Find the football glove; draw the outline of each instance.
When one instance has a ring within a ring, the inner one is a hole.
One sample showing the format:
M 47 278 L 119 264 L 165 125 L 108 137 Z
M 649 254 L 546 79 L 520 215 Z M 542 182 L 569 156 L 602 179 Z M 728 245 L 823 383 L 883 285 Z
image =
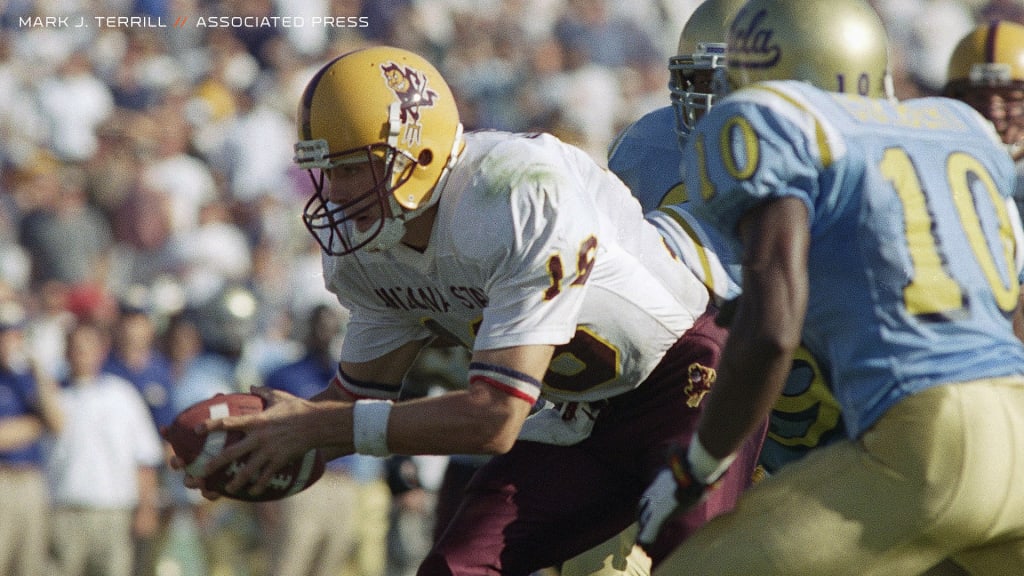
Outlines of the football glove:
M 642 495 L 639 505 L 639 528 L 636 542 L 645 548 L 653 544 L 665 522 L 676 515 L 685 513 L 705 500 L 708 492 L 718 484 L 718 479 L 709 485 L 698 480 L 693 473 L 687 454 L 687 450 L 680 446 L 672 446 L 668 458 L 668 466 L 661 470 Z

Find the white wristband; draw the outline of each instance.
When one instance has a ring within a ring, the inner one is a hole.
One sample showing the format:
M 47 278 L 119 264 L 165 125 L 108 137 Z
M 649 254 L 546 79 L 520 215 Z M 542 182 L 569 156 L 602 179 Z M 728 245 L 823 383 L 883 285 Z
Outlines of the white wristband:
M 709 453 L 700 441 L 699 437 L 695 432 L 688 449 L 687 457 L 692 471 L 699 481 L 705 484 L 711 484 L 718 480 L 726 471 L 736 457 L 735 453 L 729 455 L 722 459 L 716 458 Z
M 386 400 L 358 400 L 353 407 L 353 441 L 356 451 L 361 454 L 382 457 L 390 456 L 387 444 L 387 429 L 389 417 L 393 402 Z

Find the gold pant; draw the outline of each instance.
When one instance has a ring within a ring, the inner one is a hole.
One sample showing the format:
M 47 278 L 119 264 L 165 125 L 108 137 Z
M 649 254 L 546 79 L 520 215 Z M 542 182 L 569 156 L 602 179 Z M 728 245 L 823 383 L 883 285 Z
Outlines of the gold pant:
M 716 518 L 676 550 L 656 571 L 656 575 L 812 575 L 891 576 L 920 574 L 948 557 L 976 576 L 1012 576 L 1024 573 L 1024 448 L 1024 378 L 1002 378 L 939 386 L 904 400 L 889 410 L 858 442 L 845 441 L 814 451 L 748 491 L 733 512 Z

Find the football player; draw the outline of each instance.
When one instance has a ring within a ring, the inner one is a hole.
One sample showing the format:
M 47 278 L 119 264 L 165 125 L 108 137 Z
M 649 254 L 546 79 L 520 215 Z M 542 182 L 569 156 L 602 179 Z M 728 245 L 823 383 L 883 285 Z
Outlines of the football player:
M 1015 198 L 1019 211 L 1024 209 L 1024 26 L 1015 22 L 995 20 L 977 26 L 959 41 L 950 58 L 944 95 L 962 100 L 977 110 L 993 124 L 1016 163 L 1018 182 Z
M 1002 140 L 1015 160 L 1024 159 L 1024 25 L 1013 22 L 996 20 L 979 25 L 959 41 L 950 58 L 944 95 L 965 101 L 993 123 Z
M 696 8 L 680 34 L 677 55 L 669 60 L 671 105 L 650 112 L 625 129 L 610 147 L 608 165 L 630 188 L 647 213 L 647 219 L 658 228 L 675 254 L 701 279 L 719 302 L 729 301 L 739 295 L 739 287 L 729 274 L 738 275 L 738 260 L 718 233 L 691 213 L 684 194 L 679 170 L 683 147 L 696 122 L 726 90 L 726 39 L 729 22 L 746 0 L 707 0 Z M 783 393 L 771 414 L 769 429 L 759 460 L 765 471 L 773 473 L 786 463 L 801 457 L 808 450 L 842 437 L 842 424 L 838 406 L 828 387 L 824 372 L 806 349 L 801 346 L 795 355 L 792 370 Z
M 463 134 L 451 91 L 436 69 L 420 55 L 381 45 L 347 53 L 327 63 L 309 82 L 299 102 L 296 161 L 310 172 L 316 191 L 305 206 L 303 219 L 322 248 L 325 284 L 352 313 L 337 373 L 316 401 L 307 402 L 275 390 L 255 389 L 270 405 L 261 415 L 208 421 L 205 431 L 244 431 L 246 436 L 209 461 L 208 471 L 244 456 L 248 459 L 226 491 L 262 491 L 280 466 L 314 447 L 331 458 L 346 454 L 494 454 L 468 485 L 462 505 L 420 568 L 419 574 L 525 574 L 559 563 L 625 530 L 635 519 L 635 508 L 673 442 L 688 442 L 705 396 L 715 378 L 719 343 L 725 339 L 704 286 L 671 255 L 624 185 L 581 151 L 545 134 L 519 135 L 489 131 Z M 473 350 L 466 389 L 398 403 L 404 375 L 424 345 L 438 337 Z M 655 563 L 707 518 L 731 507 L 753 471 L 760 439 L 754 437 L 736 459 L 737 473 L 697 510 L 674 518 L 650 552 Z M 201 478 L 189 478 L 187 485 L 201 488 Z
M 698 5 L 687 21 L 679 37 L 676 54 L 668 60 L 670 105 L 649 112 L 624 130 L 611 145 L 609 151 L 609 167 L 627 184 L 646 212 L 684 201 L 678 174 L 678 162 L 673 170 L 651 170 L 652 166 L 666 166 L 681 156 L 680 152 L 696 122 L 725 90 L 726 32 L 729 21 L 746 0 L 707 0 Z
M 1014 168 L 989 123 L 969 106 L 951 99 L 933 98 L 896 102 L 888 96 L 887 43 L 881 20 L 862 0 L 750 0 L 735 17 L 728 35 L 728 77 L 734 90 L 698 123 L 684 150 L 683 180 L 698 216 L 712 223 L 742 257 L 742 289 L 718 375 L 692 443 L 674 453 L 659 480 L 673 478 L 667 492 L 681 510 L 700 499 L 728 471 L 730 456 L 776 402 L 800 341 L 825 365 L 843 414 L 847 438 L 816 450 L 746 491 L 735 510 L 711 520 L 687 540 L 656 570 L 656 574 L 919 574 L 950 557 L 972 574 L 1016 574 L 1024 564 L 1024 495 L 1017 480 L 1024 474 L 1024 346 L 1014 335 L 1010 317 L 1020 313 L 1020 275 L 1014 263 L 1020 240 L 1013 194 Z M 663 507 L 645 519 L 659 521 Z

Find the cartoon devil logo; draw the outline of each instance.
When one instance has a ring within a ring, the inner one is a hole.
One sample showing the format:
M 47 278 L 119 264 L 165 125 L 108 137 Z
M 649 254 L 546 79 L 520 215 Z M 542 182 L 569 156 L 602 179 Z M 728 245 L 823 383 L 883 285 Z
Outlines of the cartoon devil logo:
M 401 116 L 400 120 L 403 124 L 418 123 L 420 116 L 419 108 L 433 106 L 438 94 L 427 87 L 426 77 L 421 71 L 411 68 L 402 66 L 394 62 L 389 62 L 381 65 L 381 72 L 388 86 L 398 99 L 401 105 Z
M 712 385 L 716 379 L 717 375 L 714 369 L 703 365 L 699 363 L 692 363 L 688 368 L 688 381 L 684 389 L 684 391 L 687 396 L 687 405 L 692 408 L 696 408 L 707 394 L 710 390 Z

